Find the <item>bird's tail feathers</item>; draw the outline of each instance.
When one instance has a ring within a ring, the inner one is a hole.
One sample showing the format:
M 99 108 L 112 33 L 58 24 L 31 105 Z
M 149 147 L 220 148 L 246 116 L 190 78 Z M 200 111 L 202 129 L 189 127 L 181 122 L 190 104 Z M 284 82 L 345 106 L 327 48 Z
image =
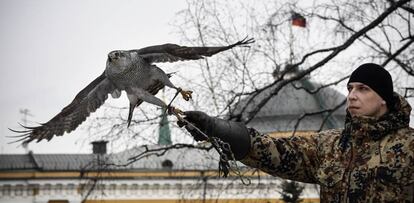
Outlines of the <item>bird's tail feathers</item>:
M 130 103 L 128 118 L 127 123 L 128 121 L 127 125 L 127 129 L 130 125 L 132 120 L 133 112 L 135 108 L 136 103 L 135 105 L 135 103 L 133 104 Z

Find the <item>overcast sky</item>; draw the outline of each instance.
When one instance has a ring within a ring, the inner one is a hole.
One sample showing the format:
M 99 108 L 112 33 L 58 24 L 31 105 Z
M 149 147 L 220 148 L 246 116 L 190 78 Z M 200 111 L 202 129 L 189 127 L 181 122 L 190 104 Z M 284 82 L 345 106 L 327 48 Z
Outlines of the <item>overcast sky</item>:
M 180 37 L 173 32 L 174 28 L 171 24 L 177 12 L 187 7 L 185 0 L 166 1 L 162 0 L 122 0 L 75 0 L 67 1 L 45 0 L 0 0 L 0 26 L 1 30 L 0 45 L 0 88 L 2 94 L 0 102 L 0 153 L 24 153 L 24 149 L 17 144 L 6 144 L 14 139 L 6 137 L 15 135 L 7 128 L 18 128 L 18 122 L 22 122 L 23 115 L 19 113 L 20 109 L 29 109 L 32 116 L 28 120 L 41 123 L 46 122 L 54 116 L 65 106 L 70 103 L 76 94 L 84 87 L 103 72 L 108 52 L 117 49 L 134 49 L 169 42 L 179 43 Z M 30 144 L 29 148 L 36 153 L 88 153 L 91 148 L 88 143 L 84 143 L 80 141 L 83 135 L 77 131 L 73 133 L 54 139 L 48 143 Z

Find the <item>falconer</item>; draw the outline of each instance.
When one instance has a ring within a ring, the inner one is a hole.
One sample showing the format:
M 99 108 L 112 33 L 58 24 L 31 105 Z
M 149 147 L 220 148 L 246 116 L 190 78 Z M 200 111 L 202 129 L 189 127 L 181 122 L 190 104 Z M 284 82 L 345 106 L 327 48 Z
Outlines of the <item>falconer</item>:
M 344 129 L 329 130 L 316 133 L 310 136 L 294 136 L 287 138 L 276 138 L 259 132 L 252 128 L 248 128 L 242 123 L 229 121 L 211 117 L 200 111 L 185 111 L 185 118 L 209 136 L 213 136 L 229 143 L 235 158 L 245 164 L 262 170 L 274 176 L 292 180 L 320 185 L 321 191 L 321 202 L 414 202 L 414 129 L 409 127 L 411 107 L 405 99 L 393 91 L 393 85 L 391 76 L 387 70 L 376 64 L 368 63 L 360 66 L 353 71 L 347 84 L 348 93 L 347 100 L 347 113 Z M 197 140 L 205 139 L 193 128 L 185 127 Z

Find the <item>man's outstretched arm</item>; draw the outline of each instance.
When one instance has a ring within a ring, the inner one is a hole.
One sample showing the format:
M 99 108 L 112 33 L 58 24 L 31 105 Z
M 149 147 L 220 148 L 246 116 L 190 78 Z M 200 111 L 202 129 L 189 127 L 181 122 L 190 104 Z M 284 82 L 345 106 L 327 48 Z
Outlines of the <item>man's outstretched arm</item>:
M 316 183 L 316 169 L 319 161 L 317 151 L 317 140 L 315 136 L 303 137 L 297 136 L 289 138 L 276 138 L 264 135 L 252 128 L 247 128 L 243 123 L 230 121 L 211 117 L 204 113 L 199 111 L 189 111 L 185 113 L 185 119 L 194 125 L 207 135 L 219 138 L 230 145 L 232 151 L 236 159 L 247 165 L 260 169 L 272 175 L 303 182 Z M 197 141 L 206 140 L 197 130 L 191 128 L 191 126 L 186 126 L 186 128 L 193 136 Z

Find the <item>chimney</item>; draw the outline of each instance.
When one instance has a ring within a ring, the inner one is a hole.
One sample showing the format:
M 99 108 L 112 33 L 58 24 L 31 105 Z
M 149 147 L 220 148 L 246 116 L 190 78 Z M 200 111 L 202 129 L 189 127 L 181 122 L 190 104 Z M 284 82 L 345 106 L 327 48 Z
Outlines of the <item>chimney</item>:
M 106 146 L 108 142 L 109 141 L 101 140 L 100 141 L 96 141 L 92 142 L 91 143 L 93 147 L 93 154 L 106 154 L 107 149 Z

